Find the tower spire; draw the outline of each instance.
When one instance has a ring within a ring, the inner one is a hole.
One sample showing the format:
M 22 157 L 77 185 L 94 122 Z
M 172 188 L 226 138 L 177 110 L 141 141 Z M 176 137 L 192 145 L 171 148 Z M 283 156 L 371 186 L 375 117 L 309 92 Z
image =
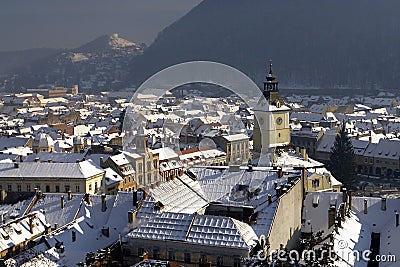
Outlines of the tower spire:
M 272 61 L 270 58 L 269 63 L 269 74 L 272 75 L 273 74 L 272 71 Z

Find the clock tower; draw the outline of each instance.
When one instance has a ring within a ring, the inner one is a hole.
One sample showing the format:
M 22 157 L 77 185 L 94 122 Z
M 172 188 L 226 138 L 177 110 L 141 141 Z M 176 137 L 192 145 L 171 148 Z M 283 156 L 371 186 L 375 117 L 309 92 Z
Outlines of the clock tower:
M 253 136 L 253 141 L 254 155 L 255 157 L 259 156 L 261 152 L 266 153 L 272 148 L 280 147 L 288 145 L 290 142 L 289 114 L 290 108 L 286 106 L 279 93 L 277 77 L 273 74 L 272 67 L 272 62 L 269 63 L 269 71 L 263 84 L 263 96 L 260 100 L 255 108 L 254 107 L 255 120 Z

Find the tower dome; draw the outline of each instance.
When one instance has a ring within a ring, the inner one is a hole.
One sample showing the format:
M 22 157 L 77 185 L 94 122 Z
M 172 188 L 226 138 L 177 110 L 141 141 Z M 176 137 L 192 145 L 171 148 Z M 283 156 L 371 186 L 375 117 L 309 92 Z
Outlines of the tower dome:
M 34 153 L 43 152 L 53 152 L 54 150 L 54 141 L 48 134 L 44 133 L 41 133 L 34 138 L 32 146 L 33 150 Z

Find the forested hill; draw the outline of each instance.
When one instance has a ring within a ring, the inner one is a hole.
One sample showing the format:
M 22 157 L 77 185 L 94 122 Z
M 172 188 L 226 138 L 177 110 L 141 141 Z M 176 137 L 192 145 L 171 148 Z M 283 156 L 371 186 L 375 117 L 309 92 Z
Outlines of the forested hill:
M 283 86 L 313 87 L 396 88 L 400 85 L 400 1 L 396 0 L 377 1 L 373 0 L 298 1 L 264 0 L 205 0 L 179 20 L 163 30 L 152 45 L 141 55 L 132 59 L 130 67 L 132 81 L 139 83 L 162 68 L 181 62 L 192 60 L 212 60 L 228 64 L 238 68 L 260 83 L 264 76 L 269 58 L 273 60 L 275 72 Z

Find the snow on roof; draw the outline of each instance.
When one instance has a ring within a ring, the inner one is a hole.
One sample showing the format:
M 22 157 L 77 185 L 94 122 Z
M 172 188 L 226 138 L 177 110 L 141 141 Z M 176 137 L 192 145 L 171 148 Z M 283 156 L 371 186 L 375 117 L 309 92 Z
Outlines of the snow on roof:
M 302 226 L 302 232 L 316 232 L 322 229 L 326 235 L 328 232 L 328 223 L 327 219 L 328 213 L 329 208 L 332 203 L 335 203 L 335 208 L 338 208 L 341 202 L 342 193 L 332 192 L 309 192 L 306 197 L 304 204 L 303 216 L 302 216 L 305 221 Z M 318 204 L 315 208 L 314 203 L 314 198 L 318 196 Z
M 56 222 L 59 228 L 73 221 L 74 218 L 80 207 L 83 196 L 82 194 L 73 194 L 72 200 L 68 200 L 68 197 L 66 193 L 44 193 L 41 198 L 40 197 L 34 206 L 33 205 L 32 211 L 39 211 L 43 212 L 47 222 L 51 224 L 52 228 Z M 61 209 L 61 196 L 65 197 L 64 198 L 64 207 L 65 208 Z
M 247 140 L 250 138 L 245 134 L 229 134 L 231 135 L 227 135 L 221 136 L 228 141 L 232 142 L 237 141 L 242 141 Z
M 164 162 L 160 163 L 160 171 L 164 171 L 173 170 L 179 168 L 183 168 L 183 164 L 179 161 L 173 160 L 168 161 L 170 162 Z
M 381 158 L 397 160 L 400 158 L 400 141 L 396 140 L 380 139 L 378 144 L 375 146 L 371 147 L 371 150 L 367 149 L 368 151 L 368 156 L 372 156 L 376 158 Z
M 94 165 L 92 161 L 87 160 L 77 163 L 52 163 L 44 162 L 40 163 L 32 162 L 8 163 L 0 163 L 0 178 L 8 178 L 12 177 L 19 178 L 58 178 L 62 177 L 67 178 L 89 178 L 96 175 L 104 173 L 104 170 L 99 167 Z
M 124 165 L 129 164 L 129 161 L 128 161 L 123 153 L 121 153 L 110 157 L 111 160 L 116 163 L 116 165 L 120 166 Z
M 46 229 L 46 222 L 43 214 L 39 212 L 35 212 L 15 220 L 9 222 L 0 226 L 0 251 L 8 250 L 7 249 L 25 242 L 30 239 L 36 236 L 44 233 Z M 32 227 L 32 233 L 30 230 L 30 220 Z
M 178 158 L 178 154 L 172 149 L 169 147 L 165 147 L 161 148 L 155 149 L 149 151 L 153 154 L 159 154 L 159 160 L 161 161 L 173 159 L 177 159 Z
M 118 183 L 124 179 L 117 173 L 112 169 L 110 168 L 106 168 L 105 171 L 105 182 L 107 186 L 112 185 L 110 184 Z
M 47 260 L 45 266 L 75 266 L 77 262 L 84 262 L 87 251 L 95 251 L 113 244 L 118 238 L 120 234 L 125 235 L 130 229 L 128 222 L 127 211 L 134 208 L 132 200 L 132 193 L 122 192 L 118 192 L 117 196 L 107 196 L 106 201 L 107 210 L 104 212 L 101 211 L 101 196 L 91 196 L 91 204 L 84 203 L 80 211 L 76 220 L 69 224 L 67 228 L 52 232 L 52 234 L 46 237 L 46 241 L 52 248 L 48 249 L 47 245 L 34 247 L 55 265 L 47 265 Z M 55 247 L 56 242 L 62 242 L 65 248 L 64 253 L 60 253 Z M 109 231 L 109 237 L 105 236 L 102 232 L 103 227 L 108 227 Z M 76 233 L 76 242 L 71 241 L 72 232 Z
M 164 212 L 160 214 L 151 218 L 148 222 L 142 225 L 135 229 L 126 236 L 129 238 L 149 239 L 156 240 L 167 240 L 184 241 L 186 238 L 187 232 L 189 228 L 194 217 L 194 214 L 189 214 L 168 212 Z
M 380 255 L 395 255 L 397 259 L 400 255 L 398 248 L 400 244 L 400 234 L 396 226 L 395 219 L 395 215 L 400 205 L 400 199 L 386 199 L 386 210 L 381 209 L 382 199 L 370 197 L 353 197 L 350 215 L 342 223 L 341 227 L 338 228 L 338 232 L 334 232 L 334 248 L 337 255 L 341 258 L 345 255 L 345 261 L 339 259 L 334 264 L 338 266 L 367 266 L 367 262 L 362 261 L 356 262 L 353 256 L 353 251 L 362 251 L 369 250 L 371 246 L 371 233 L 380 233 Z M 303 218 L 305 219 L 302 228 L 302 232 L 316 232 L 320 230 L 324 230 L 324 235 L 329 234 L 328 225 L 328 209 L 333 203 L 337 209 L 342 202 L 342 193 L 326 192 L 312 192 L 307 195 L 304 204 Z M 319 197 L 318 205 L 313 205 L 315 196 Z M 367 204 L 367 213 L 364 212 L 364 200 Z M 326 213 L 325 217 L 320 215 Z
M 152 218 L 146 223 L 135 229 L 126 236 L 129 238 L 133 238 L 155 240 L 169 240 L 208 246 L 213 246 L 243 249 L 248 249 L 255 244 L 258 239 L 252 228 L 248 225 L 231 218 L 227 217 L 207 215 L 200 215 L 166 212 L 164 212 Z
M 24 200 L 18 202 L 14 204 L 4 204 L 0 205 L 0 214 L 2 214 L 3 218 L 5 221 L 9 221 L 10 219 L 14 219 L 20 217 L 24 214 L 27 209 L 33 198 L 33 196 L 30 197 Z M 0 226 L 3 222 L 4 221 L 0 221 Z
M 336 136 L 334 135 L 324 134 L 319 141 L 316 152 L 317 151 L 320 152 L 328 152 L 330 153 L 332 148 L 333 148 Z
M 283 178 L 278 178 L 277 173 L 272 171 L 272 168 L 254 167 L 252 173 L 245 170 L 237 172 L 229 172 L 228 170 L 197 167 L 190 170 L 196 174 L 200 182 L 201 188 L 209 201 L 216 201 L 229 204 L 236 203 L 245 203 L 255 208 L 255 212 L 258 212 L 257 223 L 252 226 L 257 235 L 267 235 L 272 224 L 275 212 L 278 205 L 278 198 L 273 197 L 273 203 L 268 205 L 268 193 L 275 197 L 275 181 L 279 184 L 286 183 L 289 177 L 295 177 L 300 174 L 296 173 L 284 174 Z M 257 192 L 254 197 L 248 200 L 247 192 Z
M 66 153 L 46 152 L 38 152 L 40 153 L 31 154 L 24 158 L 24 162 L 33 162 L 37 159 L 40 159 L 40 161 L 45 162 L 51 160 L 54 162 L 65 163 L 75 163 L 78 161 L 82 161 L 85 156 L 85 154 L 70 153 Z
M 6 148 L 17 147 L 21 147 L 27 145 L 29 138 L 21 137 L 9 137 L 4 136 L 0 137 L 0 148 Z
M 188 213 L 192 213 L 197 212 L 207 205 L 207 201 L 201 189 L 200 185 L 198 181 L 194 181 L 184 174 L 183 176 L 173 179 L 153 189 L 150 189 L 150 196 L 154 198 L 156 201 L 160 201 L 164 206 L 164 211 L 175 212 Z

